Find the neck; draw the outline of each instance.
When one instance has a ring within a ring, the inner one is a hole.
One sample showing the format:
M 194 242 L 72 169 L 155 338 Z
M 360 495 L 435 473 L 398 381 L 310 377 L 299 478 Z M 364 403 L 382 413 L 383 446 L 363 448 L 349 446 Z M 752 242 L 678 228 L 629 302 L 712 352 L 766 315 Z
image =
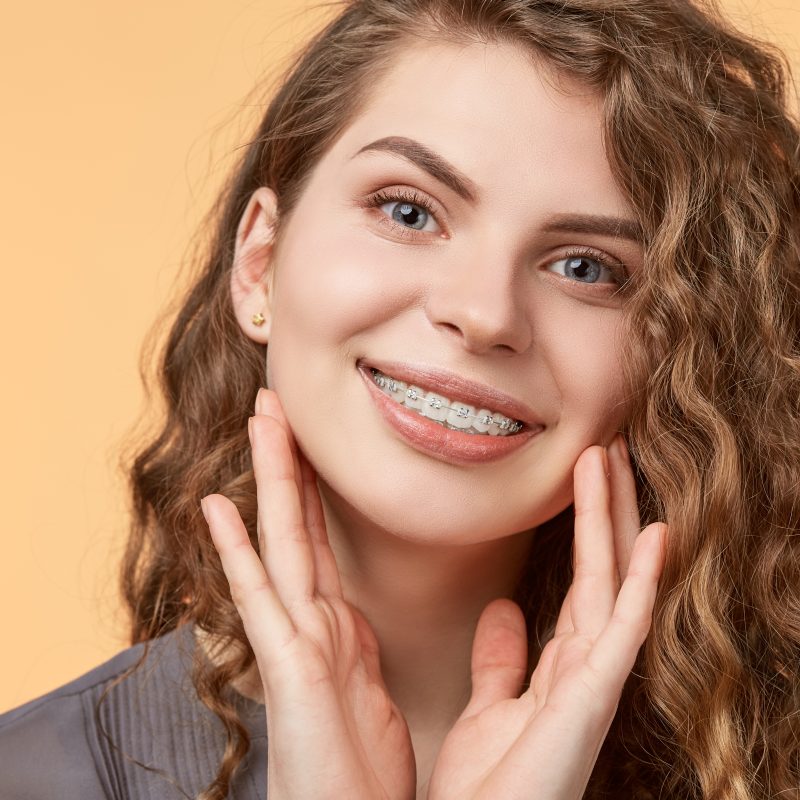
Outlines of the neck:
M 488 602 L 499 597 L 512 597 L 530 551 L 534 530 L 474 544 L 451 545 L 401 538 L 371 522 L 333 495 L 320 483 L 329 540 L 338 565 L 345 600 L 356 606 L 370 623 L 380 646 L 382 673 L 390 695 L 403 714 L 415 739 L 434 741 L 444 736 L 468 703 L 471 692 L 471 649 L 478 618 Z M 254 667 L 253 673 L 241 677 L 233 686 L 244 695 L 264 703 L 260 679 Z M 200 643 L 208 653 L 211 643 L 198 631 Z
M 330 494 L 320 485 L 330 542 L 339 567 L 344 597 L 364 614 L 376 634 L 380 647 L 382 672 L 390 694 L 412 728 L 451 727 L 469 700 L 471 689 L 471 649 L 478 618 L 490 600 L 513 596 L 532 543 L 533 530 L 474 544 L 452 545 L 401 538 L 377 526 L 337 500 L 329 501 Z

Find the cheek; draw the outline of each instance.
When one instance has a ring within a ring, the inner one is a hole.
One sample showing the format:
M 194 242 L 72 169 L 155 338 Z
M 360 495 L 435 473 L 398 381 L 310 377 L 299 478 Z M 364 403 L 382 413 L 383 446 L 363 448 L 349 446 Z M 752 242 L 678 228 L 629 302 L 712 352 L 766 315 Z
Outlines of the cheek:
M 607 309 L 585 305 L 581 310 L 566 309 L 564 325 L 554 325 L 549 336 L 549 359 L 560 400 L 559 423 L 579 437 L 583 446 L 589 446 L 602 440 L 620 425 L 624 417 L 624 390 L 620 356 L 619 328 L 622 317 L 619 309 Z M 553 331 L 561 332 L 554 336 Z
M 392 319 L 401 311 L 414 303 L 420 291 L 419 280 L 420 264 L 415 271 L 409 268 L 409 259 L 396 245 L 363 231 L 318 229 L 311 234 L 295 236 L 291 247 L 282 254 L 276 277 L 273 311 L 273 337 L 285 337 L 290 328 L 293 337 L 308 336 L 316 339 L 323 348 L 345 343 L 350 337 Z

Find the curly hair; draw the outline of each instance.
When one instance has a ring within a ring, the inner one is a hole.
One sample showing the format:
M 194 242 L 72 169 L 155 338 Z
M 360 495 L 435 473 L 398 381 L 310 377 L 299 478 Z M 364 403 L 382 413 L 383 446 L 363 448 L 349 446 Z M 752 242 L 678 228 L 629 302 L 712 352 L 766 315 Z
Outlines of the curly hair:
M 277 250 L 281 232 L 317 162 L 364 106 L 401 47 L 414 40 L 512 43 L 603 95 L 604 143 L 612 169 L 644 232 L 644 264 L 626 289 L 622 365 L 631 410 L 624 426 L 636 477 L 642 525 L 661 519 L 670 527 L 670 546 L 649 631 L 586 789 L 585 798 L 744 800 L 800 797 L 800 133 L 788 103 L 789 68 L 780 50 L 734 30 L 711 1 L 665 0 L 347 0 L 323 5 L 337 12 L 293 59 L 274 92 L 262 121 L 209 217 L 210 237 L 159 355 L 157 383 L 166 405 L 163 423 L 129 457 L 132 525 L 121 569 L 121 589 L 131 617 L 130 643 L 144 642 L 187 623 L 225 643 L 215 664 L 196 654 L 192 677 L 199 699 L 222 720 L 228 741 L 216 775 L 199 800 L 223 799 L 251 743 L 229 688 L 255 661 L 199 507 L 200 497 L 220 492 L 235 502 L 256 546 L 256 494 L 246 424 L 263 377 L 266 349 L 243 335 L 234 315 L 229 284 L 237 225 L 252 192 L 266 184 L 278 194 Z M 514 597 L 526 613 L 532 669 L 553 631 L 571 577 L 572 507 L 538 528 L 536 546 Z

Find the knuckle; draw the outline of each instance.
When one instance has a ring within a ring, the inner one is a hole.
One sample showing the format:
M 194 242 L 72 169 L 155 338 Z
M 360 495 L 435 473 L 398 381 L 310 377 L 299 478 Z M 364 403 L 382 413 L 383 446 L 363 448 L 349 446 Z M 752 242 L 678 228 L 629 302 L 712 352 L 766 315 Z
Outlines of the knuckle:
M 643 641 L 650 629 L 651 623 L 651 619 L 649 615 L 645 617 L 636 616 L 632 617 L 616 611 L 612 615 L 612 621 L 617 625 L 635 634 L 637 638 Z
M 254 584 L 235 580 L 230 582 L 231 598 L 238 609 L 244 610 L 253 599 L 267 595 L 270 590 L 270 586 L 266 580 L 259 581 Z
M 613 715 L 618 702 L 618 698 L 615 685 L 611 685 L 607 677 L 600 674 L 588 664 L 589 674 L 580 676 L 585 702 L 585 711 L 590 718 L 605 719 Z
M 230 551 L 238 555 L 242 550 L 245 554 L 248 550 L 252 550 L 252 546 L 250 540 L 246 537 L 242 537 L 230 545 Z
M 304 596 L 300 596 L 287 601 L 285 605 L 288 616 L 294 620 L 303 622 L 305 627 L 309 628 L 313 627 L 314 621 L 317 615 L 313 613 L 311 598 Z
M 298 520 L 288 524 L 281 530 L 281 538 L 294 542 L 304 542 L 307 538 L 307 532 L 304 523 Z

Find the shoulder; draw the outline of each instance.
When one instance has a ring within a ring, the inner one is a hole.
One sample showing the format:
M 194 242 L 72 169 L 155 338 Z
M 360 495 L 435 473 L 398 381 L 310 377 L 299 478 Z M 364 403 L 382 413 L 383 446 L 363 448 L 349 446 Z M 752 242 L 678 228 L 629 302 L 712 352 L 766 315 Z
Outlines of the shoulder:
M 104 663 L 72 681 L 20 706 L 0 715 L 0 790 L 3 797 L 40 799 L 72 796 L 90 799 L 107 797 L 90 742 L 89 732 L 93 725 L 86 700 L 95 688 L 108 683 L 137 661 L 144 645 L 137 645 L 121 652 Z
M 108 682 L 123 673 L 129 666 L 137 661 L 144 645 L 139 644 L 120 652 L 107 661 L 69 682 L 41 696 L 10 710 L 0 714 L 0 735 L 7 736 L 10 730 L 17 730 L 35 723 L 35 720 L 58 715 L 63 709 L 75 707 L 75 698 L 100 684 Z
M 200 701 L 190 678 L 196 641 L 188 625 L 163 636 L 128 648 L 75 680 L 0 716 L 0 797 L 16 800 L 79 797 L 83 800 L 130 798 L 182 798 L 194 796 L 212 780 L 225 750 L 225 736 L 220 721 Z M 252 703 L 241 710 L 254 739 L 266 734 L 263 706 Z

